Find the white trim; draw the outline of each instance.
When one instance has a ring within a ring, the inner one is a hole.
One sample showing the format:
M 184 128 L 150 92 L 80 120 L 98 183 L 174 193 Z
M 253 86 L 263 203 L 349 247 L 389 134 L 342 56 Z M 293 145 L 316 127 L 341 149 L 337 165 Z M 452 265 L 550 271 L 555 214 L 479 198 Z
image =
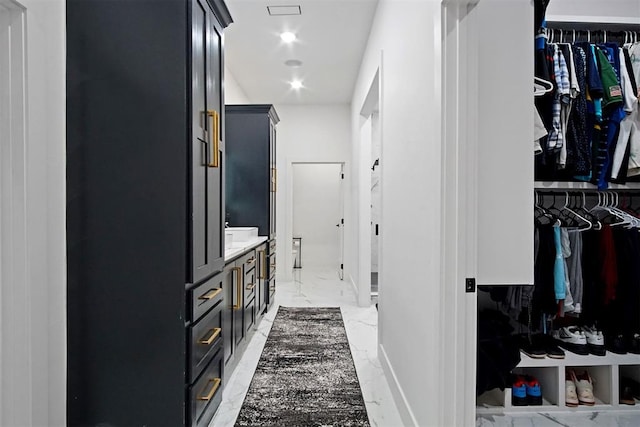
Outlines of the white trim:
M 357 155 L 353 160 L 358 167 L 356 179 L 358 191 L 358 196 L 356 201 L 357 213 L 356 237 L 358 250 L 356 256 L 356 268 L 359 280 L 357 297 L 359 306 L 364 307 L 371 305 L 371 190 L 370 186 L 371 178 L 370 168 L 373 161 L 371 158 L 373 133 L 376 128 L 378 133 L 377 137 L 380 139 L 380 165 L 379 174 L 381 182 L 380 187 L 380 233 L 378 241 L 379 254 L 378 263 L 378 284 L 382 283 L 383 271 L 382 262 L 384 246 L 382 237 L 384 233 L 384 221 L 382 212 L 383 200 L 382 182 L 384 157 L 384 145 L 382 127 L 382 53 L 381 51 L 380 62 L 371 80 L 367 93 L 360 109 L 360 123 L 357 146 Z M 367 138 L 363 138 L 363 130 L 365 126 L 369 126 Z M 373 123 L 374 119 L 378 121 L 375 127 Z
M 6 133 L 1 139 L 0 156 L 0 185 L 2 196 L 0 232 L 2 236 L 0 243 L 2 250 L 0 273 L 0 331 L 0 376 L 2 380 L 0 391 L 0 425 L 32 425 L 32 413 L 32 343 L 31 303 L 32 285 L 30 277 L 27 198 L 28 193 L 27 170 L 27 134 L 26 89 L 27 79 L 26 56 L 26 11 L 13 1 L 0 1 L 4 17 L 0 52 L 9 53 L 0 66 L 0 72 L 3 76 L 3 117 L 0 121 Z
M 378 349 L 378 358 L 380 362 L 392 394 L 400 415 L 403 421 L 404 425 L 413 426 L 417 426 L 419 425 L 415 416 L 411 410 L 405 394 L 401 386 L 389 360 L 382 344 L 379 344 Z
M 442 204 L 441 253 L 441 281 L 443 285 L 441 299 L 441 322 L 442 328 L 440 357 L 442 362 L 440 381 L 443 396 L 439 419 L 442 425 L 475 425 L 476 341 L 476 293 L 468 294 L 464 292 L 465 277 L 474 277 L 477 270 L 477 220 L 475 216 L 477 200 L 477 148 L 477 59 L 474 34 L 475 19 L 472 8 L 462 5 L 444 6 L 442 15 L 443 49 L 442 73 L 443 83 L 442 110 L 443 114 L 442 127 Z

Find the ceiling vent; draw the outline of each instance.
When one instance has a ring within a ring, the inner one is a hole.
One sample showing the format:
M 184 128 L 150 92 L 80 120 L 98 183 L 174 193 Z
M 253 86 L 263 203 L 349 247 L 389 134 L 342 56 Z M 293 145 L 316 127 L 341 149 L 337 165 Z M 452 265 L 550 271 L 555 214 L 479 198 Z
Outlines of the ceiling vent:
M 268 11 L 269 15 L 274 16 L 301 15 L 301 7 L 298 5 L 289 5 L 285 6 L 267 6 Z

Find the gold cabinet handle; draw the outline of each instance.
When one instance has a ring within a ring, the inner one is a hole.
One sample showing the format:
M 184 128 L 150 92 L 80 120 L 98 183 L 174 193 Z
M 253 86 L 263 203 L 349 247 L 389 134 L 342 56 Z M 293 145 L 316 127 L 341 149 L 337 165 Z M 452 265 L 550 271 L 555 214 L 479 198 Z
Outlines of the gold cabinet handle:
M 262 268 L 261 270 L 259 279 L 265 279 L 266 277 L 266 264 L 267 266 L 266 257 L 266 251 L 264 250 L 259 250 L 261 251 L 257 251 L 261 254 L 262 264 Z
M 219 115 L 217 111 L 213 110 L 207 110 L 207 116 L 213 118 L 213 132 L 210 133 L 212 139 L 211 150 L 211 156 L 209 160 L 208 166 L 215 168 L 219 167 L 219 138 L 220 134 L 219 123 Z
M 246 287 L 246 289 L 250 291 L 254 289 L 255 288 L 255 284 L 253 283 L 249 284 Z
M 210 379 L 207 383 L 207 384 L 203 390 L 203 392 L 208 388 L 211 383 L 212 385 L 210 390 L 206 395 L 202 396 L 202 395 L 197 397 L 197 400 L 206 401 L 208 401 L 212 399 L 220 385 L 222 379 L 218 378 L 213 378 L 215 379 Z
M 275 168 L 271 168 L 271 192 L 274 192 L 275 194 L 277 187 L 277 169 Z
M 217 289 L 212 289 L 208 292 L 198 297 L 199 300 L 210 300 L 214 298 L 223 291 L 222 290 L 221 288 L 215 288 Z
M 275 269 L 276 268 L 276 264 L 274 263 L 270 265 L 272 266 L 271 267 Z
M 247 264 L 252 264 L 257 260 L 255 259 L 257 258 L 253 257 L 247 260 Z
M 234 267 L 233 269 L 236 273 L 236 280 L 237 300 L 237 304 L 234 304 L 233 307 L 234 311 L 242 308 L 242 284 L 243 280 L 242 273 L 242 268 L 240 267 Z
M 206 345 L 210 345 L 217 338 L 221 332 L 221 328 L 214 328 L 209 331 L 211 335 L 207 338 L 202 338 L 197 342 L 200 344 Z

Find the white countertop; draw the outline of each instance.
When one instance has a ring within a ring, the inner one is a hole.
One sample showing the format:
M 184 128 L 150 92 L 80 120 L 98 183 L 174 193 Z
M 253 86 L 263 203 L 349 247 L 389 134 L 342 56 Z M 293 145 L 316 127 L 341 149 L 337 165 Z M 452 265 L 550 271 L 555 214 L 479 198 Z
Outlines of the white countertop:
M 234 242 L 231 248 L 227 248 L 225 251 L 225 262 L 230 260 L 255 246 L 258 246 L 259 244 L 268 240 L 267 236 L 258 236 L 250 240 L 239 242 Z

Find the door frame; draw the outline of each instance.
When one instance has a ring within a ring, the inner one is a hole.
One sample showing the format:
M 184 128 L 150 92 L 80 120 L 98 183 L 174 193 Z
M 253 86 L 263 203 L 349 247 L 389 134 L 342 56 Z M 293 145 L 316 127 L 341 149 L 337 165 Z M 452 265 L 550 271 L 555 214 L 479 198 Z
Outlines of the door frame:
M 477 277 L 477 219 L 475 215 L 477 203 L 477 180 L 478 72 L 478 61 L 477 50 L 479 27 L 474 11 L 480 0 L 445 0 L 442 9 L 442 175 L 441 281 L 442 285 L 440 322 L 442 326 L 440 353 L 442 367 L 439 382 L 441 386 L 442 403 L 439 418 L 442 425 L 475 425 L 476 408 L 477 292 L 465 292 L 465 278 Z
M 366 307 L 371 303 L 371 196 L 371 159 L 373 132 L 376 128 L 380 142 L 380 162 L 379 166 L 380 186 L 380 200 L 378 251 L 378 299 L 383 294 L 382 285 L 384 274 L 384 217 L 383 213 L 384 199 L 383 183 L 384 169 L 384 144 L 382 128 L 383 124 L 382 99 L 382 54 L 381 52 L 380 64 L 375 72 L 360 110 L 360 128 L 358 150 L 358 157 L 354 160 L 358 166 L 357 186 L 358 190 L 358 197 L 356 201 L 357 235 L 357 286 L 357 297 L 359 306 Z M 369 121 L 371 129 L 370 136 L 367 141 L 363 141 L 362 134 L 362 129 Z M 375 127 L 373 122 L 374 117 L 377 121 Z
M 30 418 L 30 403 L 23 396 L 31 396 L 31 385 L 29 379 L 32 370 L 29 364 L 30 347 L 28 338 L 31 334 L 30 324 L 24 320 L 31 311 L 31 287 L 29 281 L 30 260 L 28 256 L 29 246 L 27 231 L 27 156 L 26 91 L 26 49 L 25 30 L 26 10 L 12 1 L 0 0 L 0 120 L 0 320 L 0 376 L 2 380 L 0 392 L 0 425 Z
M 285 232 L 284 241 L 278 246 L 286 249 L 278 252 L 278 256 L 284 252 L 284 281 L 293 281 L 293 268 L 294 262 L 291 247 L 293 236 L 293 168 L 295 164 L 334 164 L 341 165 L 341 170 L 344 172 L 346 168 L 346 162 L 341 160 L 329 159 L 309 160 L 294 158 L 286 158 L 286 167 L 284 180 L 286 183 L 286 188 L 285 192 L 286 196 L 285 213 L 287 219 L 285 221 Z M 340 186 L 340 199 L 341 218 L 345 217 L 345 200 L 346 194 L 345 187 L 345 180 L 343 179 Z M 344 248 L 345 242 L 343 238 L 341 244 L 342 263 L 344 267 Z M 344 225 L 343 227 L 343 235 L 344 237 Z M 283 263 L 279 260 L 278 263 Z
M 13 60 L 11 78 L 15 89 L 11 97 L 11 138 L 0 137 L 0 227 L 2 235 L 0 239 L 0 358 L 0 425 L 66 425 L 66 222 L 65 111 L 66 103 L 65 48 L 65 5 L 63 1 L 16 0 L 0 0 L 0 6 L 5 17 L 10 16 Z M 6 73 L 0 72 L 2 82 L 8 81 Z M 3 35 L 9 34 L 5 20 Z

